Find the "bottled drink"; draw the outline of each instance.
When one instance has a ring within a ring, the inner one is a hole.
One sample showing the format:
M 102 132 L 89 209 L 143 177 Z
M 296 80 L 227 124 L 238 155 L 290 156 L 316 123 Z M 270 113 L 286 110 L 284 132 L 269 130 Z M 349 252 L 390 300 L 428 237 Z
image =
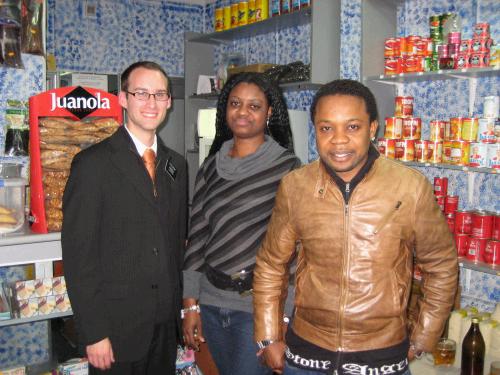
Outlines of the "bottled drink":
M 463 341 L 462 348 L 461 375 L 483 375 L 484 360 L 485 354 L 485 343 L 479 328 L 479 318 L 473 316 L 471 326 Z

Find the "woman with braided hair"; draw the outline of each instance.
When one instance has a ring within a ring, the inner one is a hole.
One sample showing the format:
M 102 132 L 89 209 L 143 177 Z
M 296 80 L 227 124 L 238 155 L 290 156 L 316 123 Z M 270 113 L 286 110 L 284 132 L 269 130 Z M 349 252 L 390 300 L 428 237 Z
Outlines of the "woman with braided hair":
M 206 341 L 220 375 L 235 375 L 271 374 L 271 370 L 260 364 L 256 354 L 258 348 L 253 339 L 252 279 L 257 251 L 264 236 L 271 214 L 277 189 L 281 179 L 287 173 L 300 165 L 300 161 L 293 153 L 292 137 L 286 105 L 279 89 L 260 73 L 241 73 L 231 77 L 223 88 L 218 100 L 216 123 L 216 135 L 208 156 L 197 174 L 190 221 L 190 231 L 184 266 L 184 285 L 183 334 L 187 345 L 197 348 L 200 341 Z

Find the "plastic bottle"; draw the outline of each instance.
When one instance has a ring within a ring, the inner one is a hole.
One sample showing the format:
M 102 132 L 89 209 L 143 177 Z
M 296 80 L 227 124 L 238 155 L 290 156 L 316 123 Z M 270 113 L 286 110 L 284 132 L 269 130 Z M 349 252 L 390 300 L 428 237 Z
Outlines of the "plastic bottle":
M 473 316 L 471 327 L 466 335 L 462 344 L 461 375 L 483 375 L 484 362 L 485 358 L 485 343 L 479 328 L 479 318 Z

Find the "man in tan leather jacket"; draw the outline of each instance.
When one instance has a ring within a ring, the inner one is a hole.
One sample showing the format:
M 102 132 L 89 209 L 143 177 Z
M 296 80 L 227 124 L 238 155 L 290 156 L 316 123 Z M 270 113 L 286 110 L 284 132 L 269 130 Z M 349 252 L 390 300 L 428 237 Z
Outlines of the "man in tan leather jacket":
M 355 374 L 364 375 L 409 374 L 408 360 L 423 352 L 431 352 L 442 332 L 456 293 L 458 269 L 456 251 L 446 221 L 435 200 L 431 184 L 417 171 L 381 156 L 370 142 L 376 134 L 378 114 L 375 99 L 368 88 L 356 81 L 337 80 L 323 86 L 315 96 L 311 108 L 320 159 L 285 176 L 280 186 L 266 237 L 258 254 L 254 277 L 255 339 L 261 349 L 258 353 L 267 365 L 279 373 L 292 374 Z M 284 342 L 281 326 L 290 262 L 300 241 L 296 277 L 295 312 Z M 411 283 L 414 257 L 422 272 L 422 298 L 417 320 L 412 331 L 407 331 L 406 313 Z

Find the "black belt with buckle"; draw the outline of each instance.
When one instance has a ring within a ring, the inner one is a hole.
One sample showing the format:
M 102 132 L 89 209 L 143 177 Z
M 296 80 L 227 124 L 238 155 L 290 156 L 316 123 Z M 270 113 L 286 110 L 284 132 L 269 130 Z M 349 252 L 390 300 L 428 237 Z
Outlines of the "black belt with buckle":
M 210 283 L 219 289 L 230 291 L 237 291 L 240 295 L 244 296 L 248 295 L 252 293 L 253 273 L 254 266 L 249 267 L 233 274 L 229 275 L 215 269 L 207 264 L 205 266 L 205 274 Z

